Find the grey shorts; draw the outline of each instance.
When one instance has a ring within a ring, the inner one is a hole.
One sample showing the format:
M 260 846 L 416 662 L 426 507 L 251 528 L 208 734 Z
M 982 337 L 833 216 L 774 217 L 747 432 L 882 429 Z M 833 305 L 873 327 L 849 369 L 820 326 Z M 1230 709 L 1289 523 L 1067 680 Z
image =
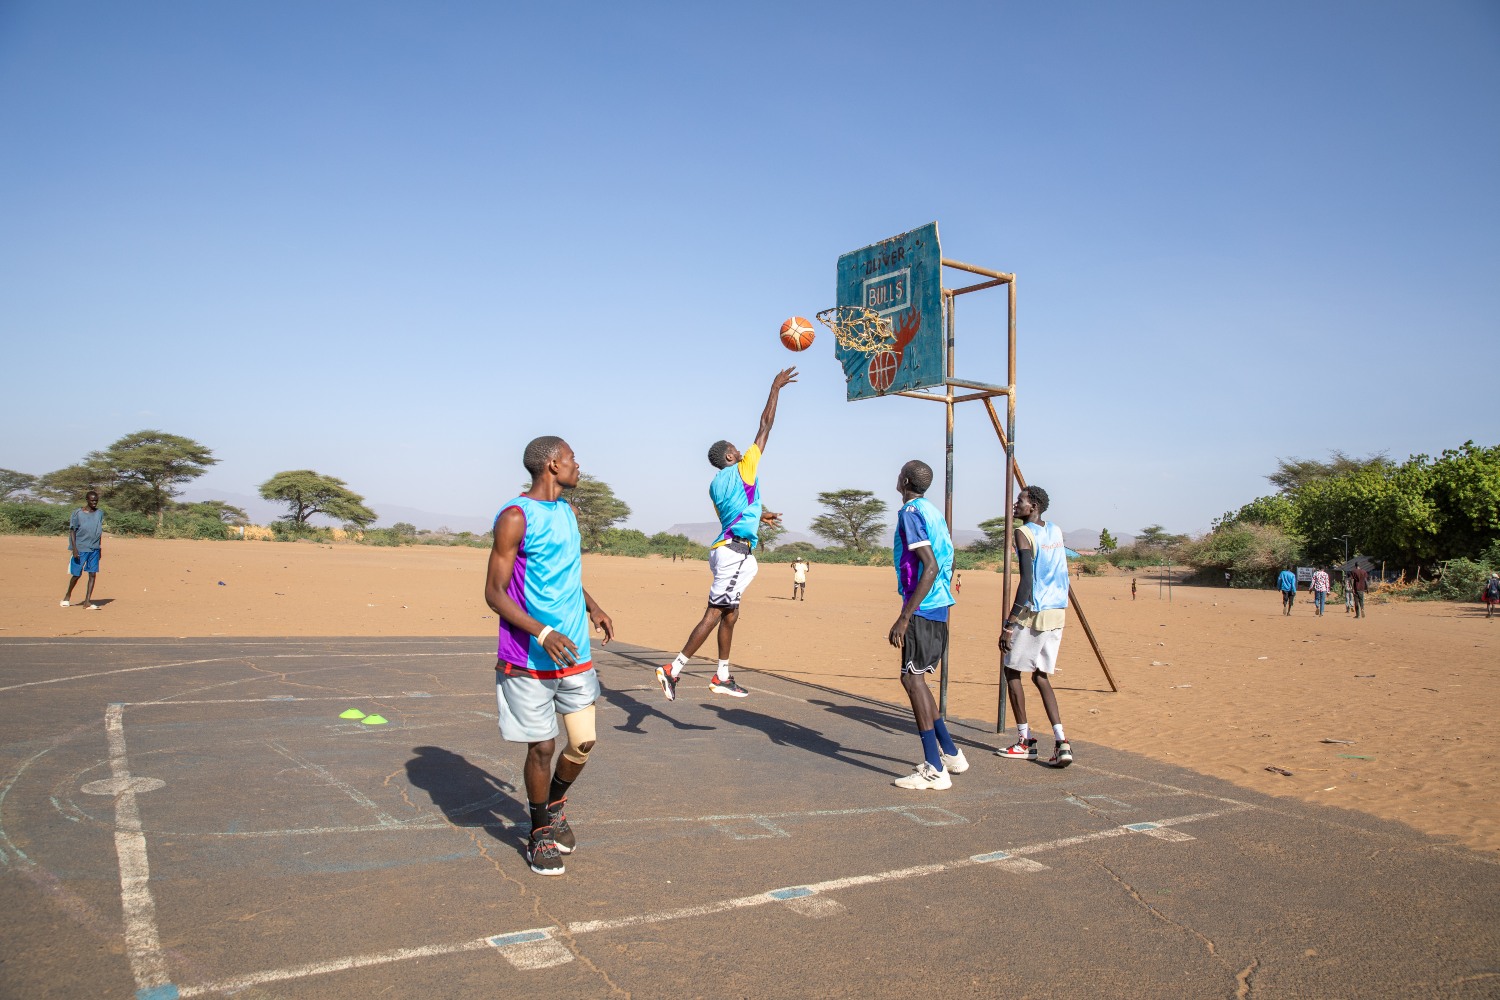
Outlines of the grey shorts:
M 596 670 L 591 668 L 586 671 L 556 679 L 542 679 L 519 673 L 506 675 L 503 670 L 496 670 L 498 716 L 501 735 L 507 741 L 529 744 L 553 739 L 559 735 L 558 717 L 581 711 L 594 703 L 600 695 L 600 687 Z
M 1044 631 L 1021 627 L 1016 633 L 1011 648 L 1004 656 L 1004 666 L 1019 672 L 1039 671 L 1049 675 L 1055 672 L 1057 656 L 1062 632 L 1061 628 Z

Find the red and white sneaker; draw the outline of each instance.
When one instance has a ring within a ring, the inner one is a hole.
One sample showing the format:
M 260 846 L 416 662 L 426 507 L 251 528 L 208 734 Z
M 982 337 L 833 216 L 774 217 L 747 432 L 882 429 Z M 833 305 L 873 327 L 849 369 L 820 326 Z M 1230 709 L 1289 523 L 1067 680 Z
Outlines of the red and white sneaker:
M 1023 760 L 1035 760 L 1039 754 L 1036 748 L 1037 739 L 1032 736 L 1023 741 L 1019 740 L 1014 744 L 1002 750 L 995 751 L 996 755 L 1003 758 Z

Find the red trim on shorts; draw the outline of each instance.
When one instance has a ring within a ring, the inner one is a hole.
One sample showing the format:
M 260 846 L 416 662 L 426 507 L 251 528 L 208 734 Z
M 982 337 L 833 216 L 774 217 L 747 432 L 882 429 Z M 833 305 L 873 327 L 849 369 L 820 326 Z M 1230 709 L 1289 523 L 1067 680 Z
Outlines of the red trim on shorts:
M 592 661 L 581 663 L 551 671 L 538 671 L 523 665 L 517 665 L 501 660 L 497 660 L 495 670 L 507 676 L 520 675 L 545 680 L 556 679 L 582 673 L 592 668 Z

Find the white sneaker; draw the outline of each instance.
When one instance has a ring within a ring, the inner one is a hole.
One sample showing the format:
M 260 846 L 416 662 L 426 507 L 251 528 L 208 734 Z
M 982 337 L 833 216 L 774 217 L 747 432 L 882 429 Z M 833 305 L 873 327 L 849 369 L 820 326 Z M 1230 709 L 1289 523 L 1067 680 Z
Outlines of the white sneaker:
M 937 770 L 924 760 L 918 767 L 914 773 L 906 777 L 895 780 L 893 784 L 897 787 L 912 789 L 921 789 L 942 790 L 952 788 L 952 782 L 946 770 Z
M 65 599 L 60 601 L 60 607 L 70 607 L 70 601 Z
M 946 771 L 950 774 L 962 773 L 969 768 L 969 764 L 961 748 L 956 748 L 956 755 L 951 756 L 940 752 L 940 757 Z

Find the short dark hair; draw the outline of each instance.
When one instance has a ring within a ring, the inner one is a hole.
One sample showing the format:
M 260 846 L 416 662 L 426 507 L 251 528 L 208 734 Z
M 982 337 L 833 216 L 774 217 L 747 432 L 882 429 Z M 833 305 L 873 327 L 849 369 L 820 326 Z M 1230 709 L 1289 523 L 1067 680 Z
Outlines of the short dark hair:
M 561 437 L 548 435 L 535 438 L 526 447 L 523 458 L 523 465 L 534 480 L 540 476 L 549 462 L 556 456 L 560 448 L 565 442 Z
M 730 463 L 726 460 L 727 451 L 733 447 L 732 443 L 726 440 L 719 440 L 708 449 L 708 461 L 716 468 L 721 469 L 726 468 Z
M 1038 509 L 1038 513 L 1044 513 L 1048 508 L 1050 504 L 1049 496 L 1045 490 L 1038 486 L 1034 485 L 1029 485 L 1023 488 L 1021 492 L 1027 495 L 1031 498 L 1032 502 Z
M 910 460 L 902 466 L 901 475 L 917 494 L 924 494 L 931 485 L 934 477 L 931 467 L 920 460 Z

